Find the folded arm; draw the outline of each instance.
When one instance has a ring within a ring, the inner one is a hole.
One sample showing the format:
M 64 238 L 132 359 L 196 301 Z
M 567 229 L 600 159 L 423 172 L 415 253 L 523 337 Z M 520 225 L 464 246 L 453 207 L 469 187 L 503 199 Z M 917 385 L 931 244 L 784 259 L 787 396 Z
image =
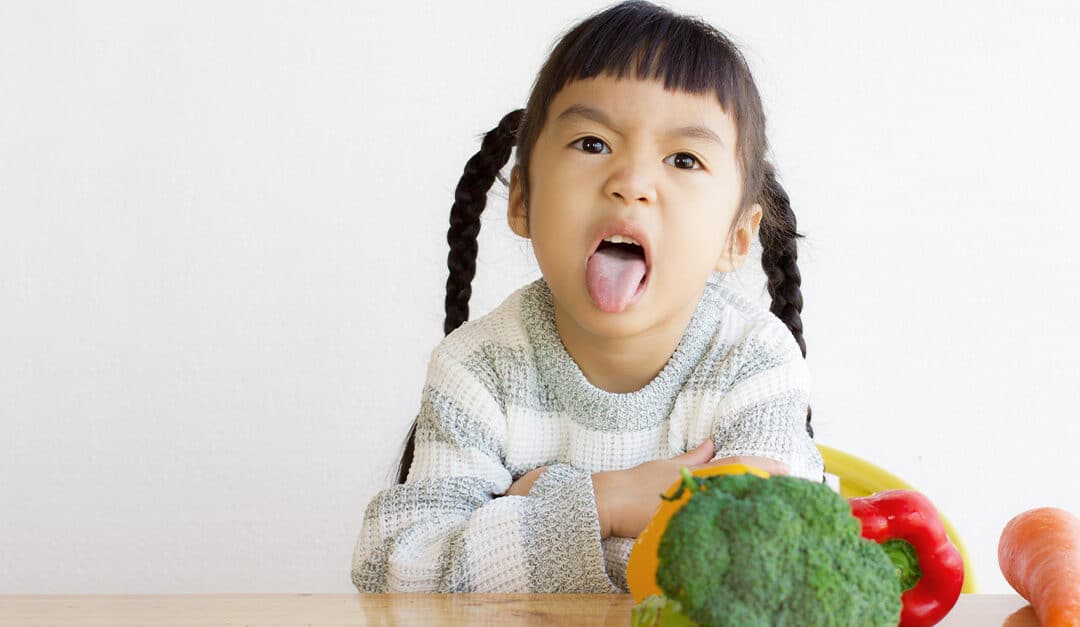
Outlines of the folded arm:
M 413 461 L 407 482 L 379 492 L 368 506 L 353 557 L 352 582 L 362 592 L 432 591 L 437 592 L 618 592 L 607 574 L 590 473 L 566 464 L 553 464 L 536 480 L 527 496 L 501 496 L 513 481 L 502 461 L 506 419 L 496 398 L 474 373 L 436 353 L 429 368 L 419 415 Z

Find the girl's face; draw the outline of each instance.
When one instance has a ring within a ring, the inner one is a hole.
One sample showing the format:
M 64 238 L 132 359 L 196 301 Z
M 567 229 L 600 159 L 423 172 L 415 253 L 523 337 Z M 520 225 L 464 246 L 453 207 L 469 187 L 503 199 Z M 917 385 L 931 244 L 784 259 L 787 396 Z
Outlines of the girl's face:
M 661 82 L 603 76 L 569 83 L 554 98 L 532 153 L 529 199 L 523 198 L 518 167 L 511 174 L 508 216 L 512 231 L 531 240 L 542 273 L 553 293 L 557 320 L 575 323 L 582 331 L 610 339 L 654 331 L 673 322 L 685 325 L 696 306 L 712 270 L 731 271 L 742 265 L 762 212 L 756 205 L 733 237 L 734 256 L 725 241 L 741 196 L 742 180 L 735 154 L 736 126 L 711 93 L 697 95 L 665 91 Z M 590 260 L 604 236 L 614 233 L 628 233 L 644 247 L 645 274 L 639 283 L 633 266 L 604 264 L 590 269 Z M 620 297 L 604 299 L 596 286 L 601 273 L 623 283 Z

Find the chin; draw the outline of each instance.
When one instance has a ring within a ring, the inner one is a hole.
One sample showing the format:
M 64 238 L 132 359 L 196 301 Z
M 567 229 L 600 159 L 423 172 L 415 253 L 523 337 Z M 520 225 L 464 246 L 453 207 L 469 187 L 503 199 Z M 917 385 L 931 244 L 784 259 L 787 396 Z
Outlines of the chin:
M 643 299 L 619 313 L 608 313 L 599 308 L 586 293 L 585 300 L 584 314 L 579 317 L 577 311 L 571 313 L 579 325 L 594 335 L 613 339 L 631 337 L 645 332 L 657 322 L 649 310 L 649 304 Z

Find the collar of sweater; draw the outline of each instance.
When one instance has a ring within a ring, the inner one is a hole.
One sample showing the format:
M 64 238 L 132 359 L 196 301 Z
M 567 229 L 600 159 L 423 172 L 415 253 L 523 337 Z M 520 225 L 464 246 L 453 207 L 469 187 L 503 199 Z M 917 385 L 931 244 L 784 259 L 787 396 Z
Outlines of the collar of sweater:
M 534 281 L 522 295 L 522 316 L 542 381 L 553 404 L 552 410 L 564 412 L 576 422 L 590 429 L 603 431 L 642 430 L 656 426 L 669 416 L 675 400 L 687 379 L 708 348 L 721 315 L 722 301 L 718 292 L 730 273 L 714 272 L 709 279 L 704 292 L 678 345 L 666 365 L 648 385 L 634 392 L 614 393 L 603 390 L 590 383 L 566 349 L 557 332 L 550 289 L 543 277 Z

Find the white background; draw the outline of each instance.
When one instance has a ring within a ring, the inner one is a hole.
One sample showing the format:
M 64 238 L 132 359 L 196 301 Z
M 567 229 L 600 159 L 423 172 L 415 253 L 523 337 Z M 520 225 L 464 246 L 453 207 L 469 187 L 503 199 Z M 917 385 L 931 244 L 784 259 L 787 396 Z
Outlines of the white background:
M 482 134 L 525 101 L 534 76 L 559 34 L 603 3 L 563 0 L 542 2 L 389 3 L 343 2 L 2 2 L 0 18 L 0 593 L 348 592 L 351 555 L 366 504 L 387 482 L 418 406 L 427 358 L 442 334 L 447 219 L 454 187 Z M 773 155 L 806 237 L 800 255 L 817 440 L 870 459 L 905 478 L 930 496 L 962 533 L 984 592 L 1008 591 L 995 563 L 998 534 L 1009 517 L 1034 506 L 1055 505 L 1080 514 L 1076 451 L 1080 438 L 1077 218 L 1080 5 L 1070 2 L 997 3 L 717 2 L 686 0 L 670 6 L 708 19 L 742 44 L 765 100 Z M 505 226 L 505 189 L 495 189 L 482 233 L 472 317 L 485 313 L 537 273 L 530 249 Z M 739 274 L 746 290 L 767 303 L 760 269 Z

